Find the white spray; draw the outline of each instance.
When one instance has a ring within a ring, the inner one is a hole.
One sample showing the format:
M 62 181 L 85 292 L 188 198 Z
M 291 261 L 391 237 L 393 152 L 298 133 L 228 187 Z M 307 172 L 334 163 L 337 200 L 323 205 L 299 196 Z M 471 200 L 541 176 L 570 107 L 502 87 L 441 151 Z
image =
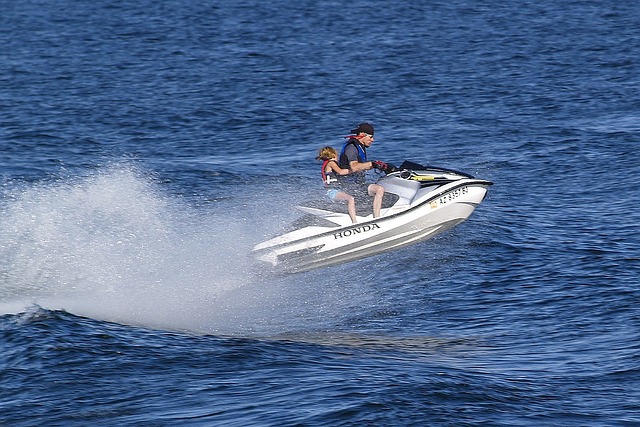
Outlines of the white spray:
M 75 314 L 122 323 L 164 328 L 226 333 L 260 331 L 261 325 L 273 328 L 274 323 L 287 323 L 290 316 L 305 316 L 306 307 L 313 304 L 316 311 L 327 307 L 326 294 L 311 296 L 301 286 L 291 286 L 290 279 L 267 278 L 255 266 L 250 254 L 251 246 L 266 236 L 255 230 L 267 229 L 253 206 L 224 213 L 193 208 L 177 197 L 171 197 L 161 192 L 158 185 L 130 166 L 117 166 L 80 179 L 65 180 L 9 191 L 0 205 L 0 312 L 6 313 L 34 304 L 50 309 L 64 309 Z M 273 319 L 274 306 L 278 308 L 281 317 Z

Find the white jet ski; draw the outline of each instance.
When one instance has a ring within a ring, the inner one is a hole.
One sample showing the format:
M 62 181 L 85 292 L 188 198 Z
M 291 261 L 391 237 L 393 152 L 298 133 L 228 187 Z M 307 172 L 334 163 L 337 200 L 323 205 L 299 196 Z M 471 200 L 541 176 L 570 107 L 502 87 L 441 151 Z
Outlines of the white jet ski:
M 294 230 L 256 245 L 253 250 L 259 260 L 266 262 L 284 272 L 301 272 L 351 261 L 370 256 L 427 240 L 467 219 L 478 205 L 483 201 L 492 182 L 475 178 L 467 174 L 447 169 L 425 166 L 405 161 L 400 167 L 380 178 L 377 183 L 385 187 L 385 195 L 380 217 L 374 219 L 372 213 L 357 217 L 358 223 L 353 225 L 344 205 L 326 200 L 323 205 L 296 206 L 307 215 L 297 221 Z M 358 209 L 371 209 L 371 201 L 356 200 Z

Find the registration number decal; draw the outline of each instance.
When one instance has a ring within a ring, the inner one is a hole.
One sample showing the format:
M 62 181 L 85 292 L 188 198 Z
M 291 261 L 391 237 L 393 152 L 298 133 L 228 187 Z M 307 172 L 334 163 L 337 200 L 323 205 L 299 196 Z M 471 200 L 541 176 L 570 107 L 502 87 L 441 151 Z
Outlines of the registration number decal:
M 463 195 L 468 194 L 469 190 L 467 186 L 463 186 L 446 193 L 437 199 L 431 202 L 430 206 L 433 208 L 437 207 L 439 205 L 443 205 L 448 203 L 462 196 Z

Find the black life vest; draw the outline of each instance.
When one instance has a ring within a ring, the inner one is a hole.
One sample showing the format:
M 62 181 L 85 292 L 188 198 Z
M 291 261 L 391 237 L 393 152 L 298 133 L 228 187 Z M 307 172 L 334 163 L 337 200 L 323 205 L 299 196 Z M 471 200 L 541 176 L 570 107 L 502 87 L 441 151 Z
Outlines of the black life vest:
M 349 145 L 354 145 L 357 150 L 358 161 L 362 163 L 367 161 L 366 148 L 355 138 L 351 137 L 344 145 L 341 151 L 339 159 L 340 159 L 339 166 L 343 168 L 350 169 L 349 159 L 347 157 L 345 153 L 346 149 Z M 354 183 L 361 184 L 365 184 L 365 172 L 353 172 L 347 175 L 339 177 L 339 180 L 346 185 Z
M 349 161 L 346 156 L 345 152 L 346 148 L 350 145 L 354 145 L 358 152 L 358 162 L 366 162 L 367 160 L 366 148 L 358 141 L 358 139 L 352 137 L 345 143 L 341 151 L 339 158 L 339 166 L 342 168 L 350 169 Z

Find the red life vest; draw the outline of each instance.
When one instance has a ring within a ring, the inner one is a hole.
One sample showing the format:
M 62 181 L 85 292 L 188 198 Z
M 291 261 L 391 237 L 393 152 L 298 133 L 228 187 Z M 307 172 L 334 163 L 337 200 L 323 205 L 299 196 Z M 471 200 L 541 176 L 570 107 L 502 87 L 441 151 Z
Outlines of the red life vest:
M 329 187 L 333 187 L 338 181 L 337 177 L 335 172 L 332 171 L 327 173 L 326 170 L 325 172 L 327 166 L 330 162 L 334 162 L 338 163 L 335 160 L 331 159 L 330 160 L 326 160 L 323 162 L 321 170 L 321 174 L 324 186 L 328 188 Z

